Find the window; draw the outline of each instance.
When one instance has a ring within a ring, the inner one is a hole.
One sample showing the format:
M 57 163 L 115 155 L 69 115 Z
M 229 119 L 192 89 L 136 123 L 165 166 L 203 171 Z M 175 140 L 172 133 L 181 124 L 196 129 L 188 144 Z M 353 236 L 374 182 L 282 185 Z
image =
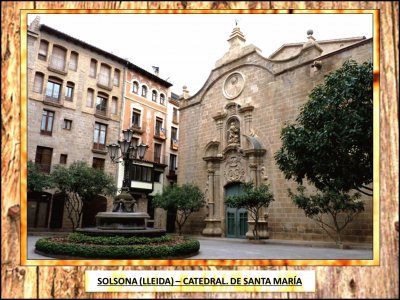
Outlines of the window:
M 115 69 L 114 72 L 114 78 L 113 82 L 114 86 L 119 86 L 120 78 L 120 71 L 117 69 Z
M 138 82 L 133 82 L 132 88 L 132 92 L 137 94 L 138 92 L 139 85 Z
M 67 162 L 67 154 L 61 154 L 60 157 L 60 164 L 64 164 L 64 166 Z
M 49 43 L 46 41 L 41 39 L 39 48 L 38 57 L 41 61 L 42 60 L 46 61 L 47 59 L 48 49 Z
M 69 69 L 75 71 L 77 70 L 78 60 L 78 53 L 73 51 L 72 50 L 70 57 L 69 65 Z
M 154 162 L 161 163 L 161 151 L 162 145 L 160 144 L 155 143 L 154 146 Z
M 106 141 L 107 125 L 95 122 L 94 136 L 93 149 L 103 150 L 105 149 Z
M 33 91 L 37 93 L 42 93 L 43 87 L 44 78 L 44 74 L 42 73 L 37 72 L 35 73 L 34 84 Z
M 46 173 L 50 173 L 53 149 L 45 147 L 37 146 L 35 161 L 35 163 L 41 171 Z
M 173 127 L 171 127 L 171 140 L 177 140 L 177 128 Z
M 97 68 L 97 61 L 93 59 L 91 59 L 90 66 L 90 71 L 89 76 L 95 78 L 96 78 Z
M 173 118 L 172 122 L 177 124 L 178 122 L 178 110 L 177 108 L 173 108 Z
M 94 91 L 93 89 L 88 89 L 87 94 L 86 106 L 89 107 L 93 107 L 93 103 Z
M 170 159 L 169 170 L 175 172 L 177 168 L 176 167 L 177 160 L 177 156 L 173 154 L 170 154 Z
M 102 94 L 99 94 L 96 99 L 96 112 L 97 114 L 106 115 L 107 111 L 107 96 Z
M 62 128 L 67 130 L 71 130 L 72 126 L 72 120 L 66 119 L 65 118 L 63 122 L 63 126 Z
M 54 120 L 54 112 L 46 110 L 43 110 L 41 124 L 41 131 L 40 133 L 44 135 L 52 135 L 53 124 Z
M 95 169 L 104 170 L 105 160 L 105 159 L 93 157 L 92 167 Z
M 55 101 L 55 102 L 59 102 L 59 98 L 61 90 L 61 84 L 57 82 L 51 81 L 49 80 L 47 84 L 46 91 L 46 100 Z
M 177 128 L 173 127 L 171 127 L 171 148 L 175 150 L 179 150 L 178 149 Z
M 118 108 L 117 110 L 118 106 L 118 98 L 116 97 L 112 97 L 111 109 L 111 113 L 113 114 L 117 114 Z
M 155 135 L 159 137 L 165 137 L 164 133 L 164 129 L 162 127 L 163 121 L 162 119 L 157 117 L 156 120 Z
M 65 100 L 70 101 L 74 100 L 73 99 L 73 97 L 74 83 L 72 82 L 67 82 L 67 84 L 65 96 Z
M 134 127 L 138 128 L 142 127 L 140 125 L 141 111 L 136 109 L 133 109 L 132 113 L 131 126 Z
M 156 102 L 157 98 L 157 93 L 154 89 L 152 92 L 152 101 Z
M 111 68 L 103 64 L 101 64 L 100 69 L 99 77 L 98 79 L 98 83 L 104 86 L 109 87 L 110 85 L 110 78 Z
M 165 105 L 165 95 L 164 94 L 160 94 L 160 104 Z
M 141 93 L 142 97 L 147 98 L 147 87 L 144 85 L 142 85 L 142 95 Z
M 136 181 L 148 182 L 152 182 L 152 168 L 143 166 L 141 165 L 132 165 L 130 169 L 131 171 L 131 180 Z
M 53 46 L 53 49 L 50 64 L 51 68 L 52 68 L 59 71 L 65 71 L 65 70 L 66 50 L 58 46 Z

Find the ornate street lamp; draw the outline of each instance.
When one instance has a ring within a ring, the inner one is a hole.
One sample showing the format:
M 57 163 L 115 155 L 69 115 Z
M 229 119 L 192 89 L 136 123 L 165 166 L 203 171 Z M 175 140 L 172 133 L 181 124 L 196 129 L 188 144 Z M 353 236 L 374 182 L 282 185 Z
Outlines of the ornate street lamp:
M 122 131 L 124 138 L 123 140 L 118 141 L 118 144 L 114 143 L 107 146 L 109 155 L 113 163 L 123 163 L 124 167 L 124 176 L 122 188 L 124 190 L 129 191 L 130 187 L 130 174 L 129 170 L 131 165 L 133 161 L 138 159 L 142 160 L 144 158 L 146 151 L 149 146 L 143 143 L 137 146 L 132 144 L 133 130 L 127 129 Z M 121 155 L 119 155 L 119 150 L 121 151 Z M 122 161 L 119 159 L 122 158 Z
M 139 158 L 142 159 L 143 159 L 147 150 L 147 149 L 149 146 L 143 143 L 141 143 L 141 144 L 137 146 L 138 154 Z
M 131 180 L 130 179 L 130 167 L 133 161 L 138 159 L 137 155 L 141 161 L 144 158 L 146 151 L 149 146 L 143 143 L 138 146 L 132 144 L 133 130 L 127 129 L 122 131 L 124 139 L 122 141 L 118 141 L 118 144 L 114 143 L 107 146 L 109 155 L 113 163 L 123 163 L 124 167 L 124 176 L 122 185 L 121 192 L 115 199 L 113 205 L 113 212 L 135 212 L 136 208 L 136 202 L 130 193 L 129 194 Z M 120 160 L 122 157 L 122 161 Z M 121 156 L 120 153 L 121 150 Z

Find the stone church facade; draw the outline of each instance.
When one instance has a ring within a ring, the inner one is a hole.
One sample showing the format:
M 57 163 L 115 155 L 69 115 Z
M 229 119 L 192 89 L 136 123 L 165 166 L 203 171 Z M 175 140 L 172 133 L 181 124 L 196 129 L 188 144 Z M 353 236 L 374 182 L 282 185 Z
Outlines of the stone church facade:
M 180 146 L 178 184 L 193 182 L 205 192 L 207 203 L 204 209 L 192 216 L 185 227 L 187 232 L 213 236 L 244 238 L 252 238 L 252 220 L 244 209 L 235 209 L 224 207 L 224 196 L 237 193 L 241 182 L 253 181 L 257 185 L 268 182 L 276 200 L 260 214 L 261 238 L 319 240 L 330 240 L 316 223 L 305 216 L 304 212 L 296 207 L 288 195 L 288 188 L 295 189 L 296 183 L 286 180 L 274 161 L 274 153 L 281 147 L 280 132 L 286 122 L 293 122 L 308 99 L 309 92 L 317 85 L 322 83 L 326 74 L 341 67 L 346 60 L 351 59 L 361 62 L 372 60 L 372 39 L 355 38 L 325 41 L 316 41 L 311 30 L 308 34 L 308 39 L 305 43 L 285 44 L 268 58 L 262 56 L 259 49 L 253 45 L 246 45 L 243 33 L 236 26 L 228 40 L 230 47 L 228 52 L 218 61 L 202 88 L 196 94 L 181 101 L 180 112 Z M 344 231 L 344 240 L 359 242 L 372 242 L 372 197 L 364 197 L 366 210 Z

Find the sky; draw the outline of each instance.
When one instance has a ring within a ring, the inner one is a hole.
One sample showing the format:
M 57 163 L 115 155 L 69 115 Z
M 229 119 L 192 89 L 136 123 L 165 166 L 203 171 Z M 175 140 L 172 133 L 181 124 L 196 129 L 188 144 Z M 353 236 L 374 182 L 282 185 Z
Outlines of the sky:
M 368 38 L 372 37 L 373 29 L 373 16 L 369 14 L 39 14 L 41 23 L 51 27 L 99 48 L 125 59 L 148 71 L 153 72 L 152 66 L 157 66 L 159 70 L 159 76 L 173 84 L 170 90 L 178 95 L 182 95 L 182 88 L 185 84 L 192 96 L 203 86 L 215 64 L 229 49 L 228 39 L 237 21 L 240 28 L 246 39 L 246 44 L 252 44 L 261 49 L 263 56 L 267 57 L 285 43 L 307 42 L 307 30 L 312 29 L 316 40 L 323 40 L 364 36 Z M 28 14 L 28 24 L 38 15 Z

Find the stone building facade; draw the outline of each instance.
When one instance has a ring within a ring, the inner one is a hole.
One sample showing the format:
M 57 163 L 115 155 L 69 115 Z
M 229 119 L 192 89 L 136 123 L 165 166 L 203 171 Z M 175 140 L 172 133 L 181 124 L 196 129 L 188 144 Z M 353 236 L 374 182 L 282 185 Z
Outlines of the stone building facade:
M 286 121 L 293 122 L 300 111 L 300 107 L 307 102 L 309 92 L 318 84 L 323 83 L 324 75 L 338 68 L 348 59 L 364 62 L 372 59 L 372 39 L 358 38 L 317 42 L 313 36 L 312 30 L 308 32 L 308 39 L 305 43 L 284 45 L 268 58 L 262 56 L 259 49 L 253 45 L 246 45 L 243 33 L 236 26 L 228 40 L 230 45 L 228 52 L 218 61 L 202 88 L 193 96 L 180 102 L 180 128 L 179 183 L 193 182 L 204 190 L 207 200 L 207 206 L 188 220 L 186 231 L 212 236 L 251 238 L 253 223 L 244 209 L 228 209 L 224 204 L 224 196 L 237 193 L 241 182 L 252 181 L 257 185 L 263 182 L 268 182 L 276 199 L 260 216 L 261 229 L 260 238 L 320 240 L 330 240 L 315 222 L 305 217 L 304 212 L 294 205 L 287 192 L 288 188 L 295 188 L 297 184 L 286 180 L 274 161 L 274 153 L 281 147 L 280 132 Z M 344 239 L 359 242 L 372 242 L 372 197 L 365 197 L 366 209 L 356 220 L 347 227 Z
M 107 154 L 106 145 L 118 139 L 120 131 L 120 120 L 123 98 L 125 62 L 113 55 L 79 40 L 40 23 L 39 17 L 30 24 L 28 29 L 27 94 L 27 159 L 36 163 L 45 172 L 50 173 L 57 164 L 69 165 L 73 162 L 79 160 L 84 161 L 91 166 L 102 169 L 116 178 L 117 172 L 116 165 L 111 162 Z M 32 201 L 28 206 L 28 213 L 36 214 L 38 218 L 48 218 L 39 222 L 42 226 L 70 228 L 66 212 L 50 203 L 38 203 Z M 101 211 L 106 209 L 107 201 L 103 198 Z M 93 220 L 96 209 L 92 207 L 90 216 Z M 58 223 L 55 219 L 62 217 L 63 221 Z
M 133 132 L 133 144 L 146 144 L 148 148 L 145 154 L 143 161 L 138 160 L 134 161 L 134 168 L 148 169 L 153 175 L 145 178 L 138 173 L 132 174 L 131 183 L 132 192 L 138 203 L 138 210 L 143 211 L 148 213 L 153 221 L 155 227 L 166 228 L 166 212 L 160 209 L 155 209 L 151 204 L 152 197 L 157 193 L 162 193 L 162 189 L 165 184 L 168 184 L 167 180 L 169 160 L 171 133 L 169 130 L 169 124 L 171 116 L 168 115 L 170 105 L 169 100 L 171 96 L 170 88 L 172 84 L 162 79 L 158 76 L 159 69 L 155 67 L 155 73 L 150 73 L 128 62 L 126 70 L 122 124 L 123 129 L 131 129 Z M 124 167 L 119 168 L 118 187 L 122 186 L 122 181 L 124 174 Z

